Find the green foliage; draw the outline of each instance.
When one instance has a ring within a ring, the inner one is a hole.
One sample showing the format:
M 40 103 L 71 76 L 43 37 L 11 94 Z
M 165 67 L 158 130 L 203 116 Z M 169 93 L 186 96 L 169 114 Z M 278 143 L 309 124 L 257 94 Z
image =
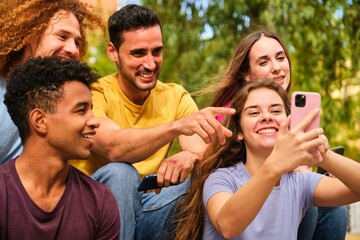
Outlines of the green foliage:
M 89 45 L 87 53 L 85 56 L 85 61 L 91 66 L 96 69 L 98 73 L 102 76 L 105 76 L 112 73 L 116 72 L 116 66 L 108 57 L 106 53 L 106 47 L 107 41 L 101 32 L 95 32 L 88 36 Z
M 311 1 L 295 0 L 290 1 L 282 0 L 267 1 L 263 0 L 254 0 L 250 1 L 240 0 L 227 1 L 223 0 L 163 0 L 157 1 L 145 0 L 141 2 L 158 13 L 163 23 L 164 63 L 162 74 L 159 78 L 165 82 L 176 82 L 182 85 L 191 92 L 201 89 L 214 82 L 219 80 L 219 76 L 225 69 L 235 47 L 242 37 L 252 30 L 265 27 L 276 32 L 282 36 L 290 51 L 292 63 L 292 90 L 317 91 L 322 95 L 322 124 L 331 145 L 344 145 L 346 149 L 346 154 L 359 159 L 360 141 L 360 57 L 360 5 L 359 0 L 348 0 L 344 1 L 330 0 L 315 0 Z M 94 65 L 101 74 L 107 74 L 115 69 L 114 64 L 104 59 L 104 50 L 105 43 L 95 37 L 94 42 L 99 51 L 95 54 L 97 59 Z M 211 94 L 195 98 L 200 107 L 205 107 L 211 99 Z

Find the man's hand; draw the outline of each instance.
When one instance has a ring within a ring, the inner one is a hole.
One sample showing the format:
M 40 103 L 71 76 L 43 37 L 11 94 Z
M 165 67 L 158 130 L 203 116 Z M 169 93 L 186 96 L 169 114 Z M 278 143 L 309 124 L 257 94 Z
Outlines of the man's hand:
M 195 134 L 199 135 L 203 140 L 206 144 L 219 142 L 221 144 L 225 144 L 227 138 L 232 136 L 232 132 L 223 126 L 214 118 L 218 115 L 231 115 L 235 113 L 235 109 L 231 108 L 219 107 L 207 107 L 197 112 L 176 121 L 174 123 L 181 134 L 188 136 Z
M 184 182 L 190 172 L 193 168 L 196 161 L 199 160 L 199 155 L 195 154 L 188 151 L 182 151 L 176 154 L 175 154 L 168 158 L 164 159 L 158 171 L 157 176 L 157 181 L 159 186 L 163 186 L 168 187 L 171 183 L 175 184 Z M 161 189 L 156 189 L 156 193 L 159 193 Z

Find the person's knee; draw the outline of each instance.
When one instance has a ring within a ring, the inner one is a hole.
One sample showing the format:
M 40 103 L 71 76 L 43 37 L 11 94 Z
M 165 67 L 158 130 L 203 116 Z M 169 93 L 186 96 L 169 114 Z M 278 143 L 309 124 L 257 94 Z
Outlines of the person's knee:
M 120 184 L 125 182 L 129 184 L 133 182 L 133 183 L 137 184 L 138 183 L 140 179 L 139 175 L 137 171 L 131 164 L 125 163 L 109 163 L 99 169 L 91 176 L 93 179 L 102 183 L 116 183 Z
M 348 210 L 346 206 L 340 206 L 338 207 L 320 207 L 318 208 L 319 214 L 322 218 L 326 217 L 335 218 L 339 218 L 343 219 L 347 218 L 348 214 Z

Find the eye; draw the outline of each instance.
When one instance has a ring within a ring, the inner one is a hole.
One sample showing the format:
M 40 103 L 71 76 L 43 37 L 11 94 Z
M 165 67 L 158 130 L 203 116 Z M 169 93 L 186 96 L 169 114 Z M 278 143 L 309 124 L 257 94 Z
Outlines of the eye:
M 277 108 L 274 109 L 273 110 L 272 108 L 271 113 L 276 114 L 282 114 L 284 112 L 283 109 Z
M 259 111 L 252 111 L 247 114 L 250 116 L 255 116 L 259 115 Z
M 266 65 L 268 61 L 262 61 L 258 64 L 261 66 L 265 66 Z
M 80 41 L 76 40 L 75 39 L 75 44 L 77 47 L 78 49 L 80 45 Z
M 277 60 L 279 61 L 283 61 L 287 58 L 283 56 L 282 57 L 278 57 Z
M 57 36 L 62 40 L 66 40 L 67 38 L 67 36 L 63 34 L 61 34 Z
M 86 110 L 85 108 L 81 108 L 81 109 L 76 110 L 76 113 L 83 114 L 87 111 Z
M 156 56 L 161 56 L 162 54 L 162 48 L 157 48 L 153 51 L 153 55 Z
M 133 50 L 135 51 L 131 51 L 130 54 L 135 57 L 138 58 L 142 57 L 146 55 L 146 51 L 142 50 Z

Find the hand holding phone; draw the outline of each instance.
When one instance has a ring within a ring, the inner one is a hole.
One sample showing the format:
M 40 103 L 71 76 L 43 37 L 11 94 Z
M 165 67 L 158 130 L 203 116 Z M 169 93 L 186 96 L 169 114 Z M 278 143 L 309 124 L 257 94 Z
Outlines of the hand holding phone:
M 157 174 L 152 174 L 144 176 L 144 177 L 140 183 L 137 189 L 137 191 L 147 191 L 159 188 L 163 188 L 159 186 L 158 187 L 157 180 Z M 176 185 L 178 184 L 175 184 L 171 183 L 170 186 Z
M 316 108 L 320 109 L 321 107 L 321 98 L 320 94 L 313 92 L 301 92 L 297 91 L 292 94 L 291 103 L 291 117 L 290 128 L 292 128 L 299 124 L 306 116 Z M 320 126 L 320 115 L 318 114 L 314 120 L 313 118 L 313 120 L 305 130 L 305 132 L 315 128 L 319 128 Z

